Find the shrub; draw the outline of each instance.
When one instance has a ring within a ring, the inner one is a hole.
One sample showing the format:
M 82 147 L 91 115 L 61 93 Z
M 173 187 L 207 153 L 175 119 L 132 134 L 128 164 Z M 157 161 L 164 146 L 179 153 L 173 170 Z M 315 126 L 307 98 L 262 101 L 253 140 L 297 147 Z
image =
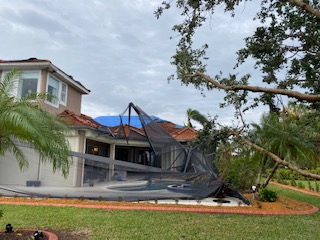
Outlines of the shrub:
M 291 173 L 293 172 L 286 170 L 288 169 L 280 168 L 278 170 L 277 168 L 276 174 L 275 172 L 274 178 L 281 179 L 290 179 L 292 178 Z
M 305 177 L 300 174 L 289 169 L 281 168 L 279 168 L 276 172 L 273 177 L 275 179 L 285 179 L 290 180 L 288 179 L 303 180 L 313 180 L 313 179 Z M 306 172 L 317 174 L 319 175 L 320 173 L 320 167 L 316 168 L 318 169 L 306 170 Z M 266 173 L 270 173 L 271 169 L 267 169 L 266 172 Z
M 277 193 L 275 191 L 267 189 L 268 188 L 264 188 L 259 191 L 258 196 L 259 200 L 263 201 L 264 202 L 275 202 L 277 199 Z
M 226 180 L 230 182 L 235 187 L 239 189 L 251 189 L 251 186 L 254 185 L 257 178 L 258 170 L 259 169 L 258 162 L 253 159 L 249 157 L 245 158 L 241 158 L 239 157 L 237 158 L 233 158 L 232 157 L 230 166 L 229 173 Z
M 297 185 L 297 184 L 295 180 L 296 179 L 291 179 L 291 181 L 290 185 L 296 187 Z
M 4 211 L 0 210 L 0 219 L 3 215 L 3 212 Z
M 319 192 L 319 186 L 317 181 L 315 181 L 315 191 L 318 192 Z
M 311 182 L 310 181 L 306 182 L 308 183 L 308 189 L 311 190 L 312 190 Z
M 304 184 L 302 182 L 298 182 L 297 187 L 303 189 L 305 188 Z

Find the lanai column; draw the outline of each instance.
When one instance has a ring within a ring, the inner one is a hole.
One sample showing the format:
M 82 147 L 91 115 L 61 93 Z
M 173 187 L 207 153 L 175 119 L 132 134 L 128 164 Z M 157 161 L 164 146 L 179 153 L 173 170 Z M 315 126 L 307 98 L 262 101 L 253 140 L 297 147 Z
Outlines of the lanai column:
M 83 186 L 84 170 L 84 159 L 82 158 L 75 158 L 75 162 L 73 184 L 74 187 L 81 187 Z M 85 153 L 85 131 L 79 130 L 78 133 L 78 137 L 77 146 L 74 147 L 76 147 L 75 150 L 81 153 Z
M 110 158 L 111 160 L 115 160 L 115 146 L 117 146 L 113 143 L 114 144 L 110 144 Z M 112 178 L 114 175 L 114 164 L 109 164 L 109 180 L 112 180 Z

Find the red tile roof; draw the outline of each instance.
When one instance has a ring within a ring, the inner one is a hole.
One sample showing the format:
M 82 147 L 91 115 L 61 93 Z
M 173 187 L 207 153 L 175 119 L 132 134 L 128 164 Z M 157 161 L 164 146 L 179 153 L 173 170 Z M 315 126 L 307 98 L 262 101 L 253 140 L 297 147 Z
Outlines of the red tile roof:
M 115 136 L 116 135 L 120 133 L 119 132 L 122 130 L 124 133 L 126 137 L 128 137 L 130 132 L 131 131 L 132 131 L 139 134 L 139 135 L 144 136 L 145 136 L 145 133 L 143 129 L 137 128 L 133 126 L 130 125 L 130 126 L 126 124 L 123 124 L 123 128 L 120 130 L 119 126 L 118 126 L 111 128 L 111 130 Z
M 169 133 L 171 133 L 177 130 L 178 129 L 174 127 L 177 125 L 171 122 L 160 123 L 162 122 L 158 123 L 158 125 L 159 125 L 165 130 Z
M 169 122 L 165 123 L 157 123 L 173 137 L 177 140 L 182 141 L 189 141 L 195 138 L 197 133 L 197 132 L 195 129 L 187 127 L 180 128 L 176 128 L 176 124 Z
M 74 126 L 91 127 L 97 129 L 108 127 L 98 123 L 89 116 L 82 114 L 78 115 L 68 110 L 66 110 L 59 115 L 65 119 L 67 124 Z M 176 128 L 176 124 L 169 122 L 163 123 L 157 123 L 165 130 L 174 138 L 178 141 L 190 141 L 196 137 L 197 133 L 195 129 L 187 127 L 180 128 Z M 123 132 L 127 138 L 131 130 L 133 132 L 145 137 L 145 133 L 143 129 L 134 127 L 135 126 L 131 126 L 124 124 Z M 114 135 L 118 135 L 120 130 L 118 126 L 115 127 L 110 127 L 110 129 Z
M 97 129 L 103 126 L 94 120 L 90 117 L 86 115 L 82 114 L 78 115 L 73 112 L 69 111 L 70 110 L 65 110 L 65 111 L 59 114 L 66 122 L 66 123 L 71 125 L 72 126 L 81 126 L 92 127 Z
M 29 58 L 30 59 L 16 60 L 1 60 L 0 58 L 0 62 L 3 63 L 15 63 L 30 62 L 44 62 L 53 63 L 50 61 L 45 59 Z
M 195 138 L 197 134 L 197 131 L 195 129 L 188 127 L 184 127 L 184 128 L 175 132 L 174 132 L 171 134 L 176 140 L 181 141 L 189 141 Z

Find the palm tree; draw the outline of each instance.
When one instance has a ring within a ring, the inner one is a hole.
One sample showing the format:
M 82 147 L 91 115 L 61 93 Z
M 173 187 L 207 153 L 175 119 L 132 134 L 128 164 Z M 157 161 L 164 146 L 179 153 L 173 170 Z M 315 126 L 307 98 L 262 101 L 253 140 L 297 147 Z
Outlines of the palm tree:
M 207 118 L 198 111 L 190 108 L 188 109 L 187 110 L 187 127 L 193 127 L 192 122 L 191 124 L 191 120 L 193 120 L 199 123 L 203 126 L 205 126 L 205 124 L 209 122 Z
M 289 162 L 301 167 L 310 167 L 311 161 L 316 155 L 316 149 L 312 138 L 308 137 L 306 133 L 306 128 L 309 127 L 298 123 L 295 117 L 293 118 L 283 118 L 279 119 L 279 115 L 271 113 L 262 117 L 260 125 L 256 124 L 253 124 L 254 131 L 253 132 L 253 141 L 258 145 L 270 152 L 275 154 L 285 161 Z M 268 159 L 268 157 L 263 153 L 259 152 L 255 152 L 255 157 L 263 160 L 263 167 Z M 277 161 L 270 174 L 270 179 L 280 165 Z M 266 181 L 263 185 L 265 186 L 268 184 L 269 178 Z
M 46 97 L 45 94 L 31 94 L 25 98 L 19 99 L 15 98 L 11 93 L 16 85 L 16 79 L 18 79 L 20 74 L 18 70 L 12 70 L 6 74 L 0 84 L 0 156 L 4 156 L 5 152 L 12 152 L 17 160 L 21 169 L 28 167 L 28 162 L 21 148 L 21 144 L 27 144 L 38 152 L 41 160 L 51 162 L 53 166 L 53 171 L 61 170 L 65 178 L 68 174 L 69 168 L 72 159 L 69 156 L 69 145 L 65 137 L 65 133 L 70 130 L 58 117 L 43 110 L 40 106 L 42 100 Z
M 312 141 L 316 148 L 316 153 L 317 154 L 312 157 L 313 163 L 313 167 L 315 170 L 318 166 L 318 163 L 320 154 L 320 150 L 319 148 L 320 144 L 319 138 L 320 140 L 320 125 L 319 120 L 320 117 L 319 112 L 314 109 L 311 109 L 308 105 L 301 103 L 297 103 L 289 101 L 288 105 L 282 112 L 282 120 L 296 120 L 304 129 L 305 136 Z

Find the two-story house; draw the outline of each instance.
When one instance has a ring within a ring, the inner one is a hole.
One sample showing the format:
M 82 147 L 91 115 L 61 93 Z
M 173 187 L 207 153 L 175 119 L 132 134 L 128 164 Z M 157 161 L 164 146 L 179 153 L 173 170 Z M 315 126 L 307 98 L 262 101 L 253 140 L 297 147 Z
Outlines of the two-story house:
M 4 77 L 7 72 L 13 69 L 18 69 L 21 73 L 16 82 L 17 86 L 14 90 L 14 95 L 18 98 L 22 98 L 30 93 L 50 93 L 48 98 L 42 102 L 42 108 L 54 114 L 59 114 L 66 110 L 72 111 L 76 114 L 81 114 L 81 109 L 82 95 L 89 94 L 90 90 L 83 86 L 80 82 L 75 80 L 72 76 L 67 74 L 48 60 L 44 60 L 33 58 L 22 60 L 0 60 L 0 80 Z M 76 179 L 81 178 L 76 175 L 77 173 L 74 166 L 77 166 L 77 159 L 74 159 L 74 163 L 70 170 L 70 173 L 67 179 L 63 179 L 60 172 L 52 173 L 52 166 L 40 162 L 37 154 L 30 148 L 26 146 L 22 146 L 25 154 L 29 162 L 29 167 L 23 171 L 20 171 L 18 164 L 13 155 L 9 153 L 0 158 L 0 184 L 24 184 L 28 181 L 33 180 L 38 180 L 45 185 L 56 185 L 79 186 L 81 181 Z M 79 143 L 72 143 L 77 141 L 72 139 L 78 139 L 76 130 L 73 136 L 69 136 L 72 150 L 79 151 Z
M 55 97 L 46 99 L 42 104 L 42 108 L 54 114 L 60 114 L 73 129 L 73 133 L 67 136 L 72 152 L 77 154 L 73 156 L 73 163 L 70 168 L 68 177 L 65 179 L 59 171 L 52 173 L 52 166 L 48 163 L 43 163 L 39 160 L 39 156 L 29 146 L 21 146 L 29 162 L 29 168 L 21 172 L 17 162 L 13 155 L 9 153 L 0 158 L 0 185 L 23 185 L 31 181 L 36 181 L 45 186 L 60 186 L 79 187 L 92 181 L 105 181 L 113 178 L 116 174 L 120 173 L 119 169 L 127 171 L 144 166 L 150 170 L 165 169 L 176 167 L 177 161 L 171 157 L 174 153 L 166 153 L 166 158 L 156 159 L 150 146 L 150 140 L 141 126 L 127 126 L 121 136 L 118 126 L 103 122 L 103 119 L 111 119 L 107 116 L 100 118 L 96 121 L 89 116 L 81 114 L 82 95 L 91 92 L 79 82 L 47 60 L 42 60 L 34 58 L 24 60 L 14 60 L 10 61 L 0 60 L 0 80 L 9 71 L 14 68 L 19 69 L 21 73 L 15 93 L 17 98 L 21 98 L 30 93 L 42 93 L 46 92 Z M 182 127 L 167 121 L 160 120 L 157 124 L 179 142 L 184 144 L 196 137 L 196 131 L 191 128 Z M 97 159 L 77 155 L 88 154 L 96 156 Z M 130 129 L 131 138 L 129 143 L 126 135 Z
M 46 110 L 53 113 L 60 113 L 67 109 L 77 114 L 81 114 L 81 103 L 83 94 L 89 94 L 90 90 L 84 87 L 80 82 L 75 80 L 72 76 L 67 74 L 53 64 L 48 60 L 42 60 L 34 58 L 30 58 L 25 60 L 12 60 L 8 61 L 4 60 L 0 60 L 0 77 L 4 75 L 7 72 L 15 68 L 22 72 L 18 81 L 19 86 L 16 89 L 15 95 L 18 98 L 24 97 L 30 93 L 42 93 L 47 92 L 54 96 L 44 102 L 42 107 Z

